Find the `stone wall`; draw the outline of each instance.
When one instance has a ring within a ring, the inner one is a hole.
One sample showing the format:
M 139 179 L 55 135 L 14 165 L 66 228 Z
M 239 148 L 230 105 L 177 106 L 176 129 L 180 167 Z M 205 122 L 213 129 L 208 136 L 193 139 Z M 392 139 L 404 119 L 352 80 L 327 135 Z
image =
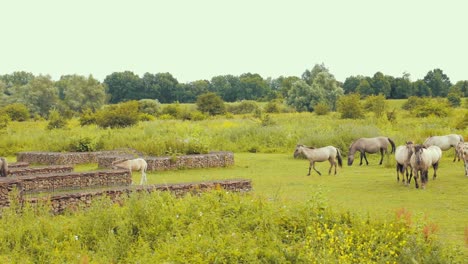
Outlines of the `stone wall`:
M 129 170 L 119 169 L 108 170 L 85 172 L 58 173 L 34 175 L 29 176 L 0 178 L 0 206 L 8 204 L 8 197 L 11 191 L 15 188 L 23 195 L 41 192 L 56 192 L 73 189 L 98 188 L 109 186 L 127 186 L 131 185 L 132 181 L 131 175 Z
M 61 173 L 72 172 L 74 169 L 74 167 L 70 165 L 55 165 L 57 166 L 53 166 L 31 167 L 13 167 L 9 166 L 8 173 L 8 177 L 14 177 L 29 176 L 37 174 L 42 174 Z
M 44 201 L 50 201 L 54 213 L 60 213 L 67 209 L 77 208 L 90 205 L 95 198 L 105 196 L 109 197 L 114 202 L 118 202 L 133 192 L 142 192 L 169 191 L 179 196 L 189 193 L 198 193 L 216 189 L 222 189 L 234 192 L 246 192 L 252 190 L 251 181 L 244 179 L 235 179 L 231 180 L 226 180 L 203 182 L 185 183 L 166 185 L 158 185 L 136 186 L 121 188 L 114 188 L 110 190 L 94 191 L 84 192 L 69 194 L 56 195 L 48 197 L 30 198 L 24 198 L 23 201 L 35 204 Z
M 68 165 L 88 163 L 96 163 L 99 156 L 106 155 L 120 155 L 126 152 L 117 150 L 115 151 L 108 151 L 86 152 L 21 152 L 17 153 L 17 162 L 23 162 L 39 164 L 56 165 Z
M 211 167 L 224 167 L 234 165 L 234 154 L 231 152 L 213 152 L 206 154 L 188 155 L 171 157 L 167 156 L 163 157 L 146 157 L 145 159 L 148 164 L 147 171 L 158 171 L 178 169 L 206 168 Z M 124 159 L 134 158 L 127 155 L 107 155 L 107 156 L 98 156 L 98 166 L 101 168 L 111 168 L 114 161 Z

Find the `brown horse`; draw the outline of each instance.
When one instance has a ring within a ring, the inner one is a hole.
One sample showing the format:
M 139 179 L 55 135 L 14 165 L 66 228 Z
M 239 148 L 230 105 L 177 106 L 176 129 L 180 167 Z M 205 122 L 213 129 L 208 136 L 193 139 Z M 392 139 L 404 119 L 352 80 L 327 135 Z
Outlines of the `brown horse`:
M 384 153 L 386 153 L 388 145 L 390 144 L 392 148 L 391 153 L 395 152 L 395 145 L 394 141 L 387 137 L 383 137 L 365 138 L 360 138 L 353 142 L 349 148 L 348 161 L 348 165 L 351 166 L 354 160 L 354 155 L 356 151 L 360 152 L 360 166 L 364 157 L 367 166 L 368 165 L 368 161 L 366 156 L 366 152 L 371 154 L 376 153 L 380 151 L 381 155 L 381 159 L 378 165 L 381 165 L 383 161 Z
M 428 171 L 431 164 L 434 170 L 433 179 L 437 177 L 436 173 L 440 160 L 442 156 L 442 150 L 437 146 L 431 146 L 426 148 L 424 145 L 413 145 L 413 153 L 410 160 L 411 165 L 415 181 L 415 187 L 419 189 L 418 178 L 420 175 L 421 179 L 421 183 L 423 190 L 428 180 Z
M 310 176 L 311 168 L 313 168 L 320 176 L 321 174 L 315 167 L 315 162 L 322 162 L 328 160 L 331 166 L 329 170 L 329 175 L 334 165 L 335 169 L 335 176 L 337 172 L 337 164 L 335 160 L 336 158 L 338 161 L 338 165 L 342 168 L 342 158 L 339 149 L 333 146 L 329 146 L 318 148 L 310 148 L 303 145 L 297 145 L 294 153 L 294 157 L 297 158 L 301 153 L 309 160 L 310 164 L 308 174 L 307 176 Z

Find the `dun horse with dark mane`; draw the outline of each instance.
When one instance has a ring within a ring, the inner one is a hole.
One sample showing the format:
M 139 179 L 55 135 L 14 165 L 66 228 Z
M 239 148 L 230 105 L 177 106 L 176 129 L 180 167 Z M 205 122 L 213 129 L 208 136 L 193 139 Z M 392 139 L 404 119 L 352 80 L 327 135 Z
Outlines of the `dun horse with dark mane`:
M 381 155 L 381 159 L 378 165 L 382 165 L 384 154 L 385 152 L 386 154 L 388 145 L 390 144 L 392 149 L 390 153 L 393 153 L 395 150 L 395 145 L 394 141 L 387 137 L 376 137 L 372 138 L 360 138 L 353 142 L 349 148 L 348 161 L 348 165 L 351 166 L 354 160 L 354 155 L 357 151 L 360 152 L 360 166 L 364 157 L 367 166 L 369 164 L 365 153 L 369 153 L 371 154 L 376 153 L 380 151 Z
M 315 162 L 322 162 L 328 160 L 331 166 L 329 170 L 329 175 L 334 165 L 335 169 L 335 176 L 337 172 L 337 165 L 336 158 L 338 161 L 338 166 L 342 167 L 342 158 L 339 149 L 333 146 L 329 146 L 318 148 L 313 148 L 307 147 L 303 145 L 297 145 L 294 153 L 294 157 L 297 158 L 301 153 L 309 160 L 310 164 L 308 174 L 307 176 L 310 176 L 311 168 L 313 168 L 320 176 L 321 174 L 315 167 Z

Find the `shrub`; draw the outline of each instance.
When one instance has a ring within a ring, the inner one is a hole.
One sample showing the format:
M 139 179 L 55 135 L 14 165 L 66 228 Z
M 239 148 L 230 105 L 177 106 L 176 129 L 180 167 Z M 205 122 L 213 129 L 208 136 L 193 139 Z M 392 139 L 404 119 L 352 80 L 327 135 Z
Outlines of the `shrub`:
M 384 114 L 386 107 L 386 103 L 385 96 L 381 94 L 379 95 L 371 95 L 366 98 L 364 105 L 365 111 L 369 111 L 374 113 L 376 117 L 380 117 Z
M 161 105 L 157 99 L 153 100 L 154 99 L 142 99 L 138 101 L 138 104 L 139 112 L 151 115 L 155 115 L 154 116 L 160 113 L 161 109 Z
M 258 111 L 259 107 L 258 104 L 254 101 L 248 100 L 244 100 L 238 104 L 230 105 L 227 106 L 227 111 L 232 113 L 235 114 L 245 114 L 254 113 L 257 109 Z
M 7 128 L 10 121 L 10 117 L 6 114 L 0 114 L 0 129 L 3 129 Z
M 80 138 L 75 138 L 70 142 L 68 151 L 75 152 L 89 152 L 96 151 L 102 148 L 102 142 L 100 142 L 90 137 L 78 137 Z
M 48 130 L 64 128 L 65 127 L 67 123 L 66 119 L 62 116 L 60 114 L 57 110 L 53 109 L 51 110 L 50 110 L 48 119 L 49 121 L 47 127 Z
M 162 115 L 168 115 L 174 118 L 179 118 L 177 117 L 181 116 L 182 110 L 179 104 L 177 103 L 175 104 L 170 104 L 165 106 L 162 110 Z
M 225 107 L 224 102 L 221 97 L 214 93 L 209 93 L 203 94 L 197 97 L 196 103 L 198 110 L 199 110 L 204 113 L 208 113 L 210 115 L 215 115 L 224 114 L 226 111 Z
M 419 106 L 426 104 L 426 100 L 429 100 L 426 98 L 422 98 L 414 96 L 410 96 L 402 106 L 402 109 L 411 111 L 413 109 Z
M 320 102 L 314 106 L 314 112 L 318 115 L 325 115 L 329 113 L 330 112 L 330 108 L 327 104 Z
M 96 124 L 97 122 L 97 116 L 90 108 L 83 110 L 83 111 L 79 119 L 80 125 L 83 126 L 87 125 Z
M 130 101 L 128 102 L 122 103 L 115 105 L 111 105 L 101 110 L 96 113 L 96 122 L 98 126 L 103 127 L 120 128 L 132 126 L 138 123 L 139 120 L 138 103 L 137 101 Z
M 444 117 L 448 116 L 449 111 L 449 107 L 447 102 L 440 101 L 436 100 L 425 100 L 425 104 L 419 105 L 412 109 L 411 112 L 413 114 L 417 117 L 427 117 L 433 115 L 439 117 Z
M 8 115 L 12 121 L 26 121 L 29 119 L 30 115 L 28 108 L 23 104 L 19 103 L 15 103 L 6 106 L 2 108 L 0 112 Z
M 338 105 L 337 109 L 341 114 L 341 118 L 346 119 L 358 119 L 363 118 L 365 117 L 363 107 L 360 101 L 360 95 L 358 94 L 348 94 L 350 95 L 346 95 L 339 98 L 337 103 Z

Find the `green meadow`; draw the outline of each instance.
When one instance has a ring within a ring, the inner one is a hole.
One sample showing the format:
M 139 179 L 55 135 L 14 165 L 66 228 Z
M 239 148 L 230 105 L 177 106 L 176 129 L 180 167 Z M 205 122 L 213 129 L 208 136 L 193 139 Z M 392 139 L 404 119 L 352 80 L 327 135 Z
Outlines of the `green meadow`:
M 398 146 L 410 140 L 421 144 L 427 136 L 454 133 L 463 134 L 467 141 L 468 131 L 454 129 L 464 118 L 467 109 L 456 109 L 446 118 L 435 117 L 415 118 L 410 113 L 400 109 L 402 102 L 394 101 L 389 104 L 396 108 L 396 118 L 391 122 L 385 117 L 376 117 L 370 114 L 363 120 L 342 120 L 336 112 L 321 116 L 311 113 L 292 113 L 253 115 L 249 114 L 213 118 L 200 121 L 158 120 L 143 122 L 134 127 L 118 129 L 102 129 L 95 126 L 80 127 L 77 120 L 70 121 L 66 129 L 46 130 L 46 122 L 12 122 L 2 133 L 5 139 L 0 142 L 0 149 L 9 162 L 15 161 L 15 153 L 22 151 L 67 151 L 78 142 L 86 142 L 96 149 L 133 149 L 146 156 L 179 155 L 189 152 L 205 152 L 213 150 L 223 150 L 235 152 L 235 165 L 230 167 L 156 172 L 148 172 L 148 184 L 159 184 L 237 178 L 252 179 L 252 195 L 270 203 L 293 208 L 313 204 L 344 214 L 349 214 L 368 222 L 379 221 L 384 222 L 393 220 L 398 216 L 404 215 L 417 233 L 429 233 L 444 245 L 461 249 L 462 253 L 468 256 L 468 217 L 467 194 L 468 177 L 464 176 L 463 162 L 453 162 L 453 150 L 444 152 L 436 180 L 432 180 L 432 168 L 429 172 L 429 181 L 425 190 L 415 189 L 413 180 L 408 187 L 396 181 L 396 170 L 393 155 L 386 156 L 383 165 L 378 165 L 380 154 L 368 155 L 369 165 L 359 166 L 359 159 L 351 166 L 346 165 L 348 147 L 354 139 L 381 135 L 391 137 Z M 332 144 L 341 149 L 343 157 L 343 167 L 338 169 L 338 175 L 327 175 L 329 162 L 316 163 L 316 168 L 323 173 L 321 177 L 313 171 L 311 176 L 306 176 L 309 164 L 306 159 L 293 159 L 294 146 L 299 143 L 318 147 Z M 98 169 L 95 163 L 75 166 L 77 171 Z M 136 172 L 132 175 L 135 183 L 139 183 L 141 173 Z M 312 256 L 300 253 L 297 258 L 311 260 Z M 123 261 L 103 257 L 103 261 Z M 250 217 L 260 217 L 254 213 Z M 324 258 L 330 256 L 322 252 Z M 381 258 L 368 258 L 374 261 Z M 294 249 L 301 252 L 306 249 Z

